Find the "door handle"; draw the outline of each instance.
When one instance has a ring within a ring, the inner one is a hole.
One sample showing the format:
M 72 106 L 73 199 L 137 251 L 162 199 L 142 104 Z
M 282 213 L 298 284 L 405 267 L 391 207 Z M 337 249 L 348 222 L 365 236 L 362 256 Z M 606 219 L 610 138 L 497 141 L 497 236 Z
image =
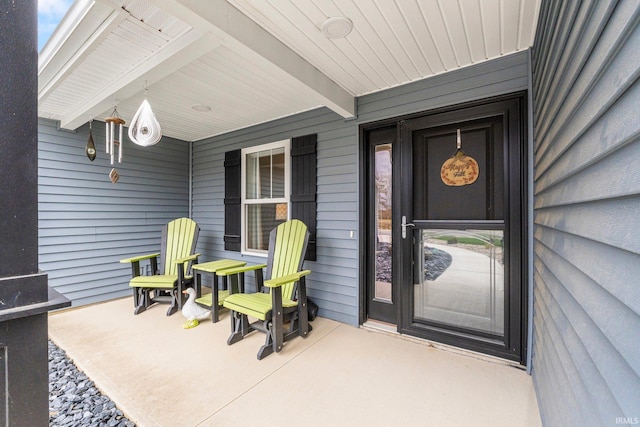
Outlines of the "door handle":
M 402 230 L 402 238 L 405 239 L 406 239 L 407 231 L 407 227 L 415 227 L 415 224 L 409 223 L 406 222 L 406 216 L 403 215 L 402 218 L 401 228 Z

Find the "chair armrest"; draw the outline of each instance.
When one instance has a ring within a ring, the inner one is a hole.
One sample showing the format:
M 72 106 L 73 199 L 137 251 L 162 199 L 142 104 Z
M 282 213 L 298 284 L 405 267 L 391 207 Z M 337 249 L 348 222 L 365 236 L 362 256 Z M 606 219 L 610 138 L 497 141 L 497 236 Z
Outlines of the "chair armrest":
M 152 253 L 154 254 L 150 254 L 139 256 L 134 257 L 120 260 L 120 263 L 129 263 L 138 262 L 142 260 L 154 258 L 160 256 L 160 253 Z
M 266 268 L 266 264 L 259 264 L 257 265 L 238 267 L 227 269 L 217 271 L 216 274 L 219 276 L 229 276 L 250 271 Z
M 189 256 L 177 259 L 173 261 L 175 265 L 176 264 L 184 264 L 190 261 L 198 260 L 196 259 L 201 255 L 200 253 L 196 253 L 196 254 L 189 255 Z
M 264 286 L 271 288 L 280 287 L 287 284 L 298 281 L 301 277 L 309 275 L 311 272 L 311 270 L 305 270 L 298 272 L 294 273 L 278 278 L 268 280 L 264 282 Z

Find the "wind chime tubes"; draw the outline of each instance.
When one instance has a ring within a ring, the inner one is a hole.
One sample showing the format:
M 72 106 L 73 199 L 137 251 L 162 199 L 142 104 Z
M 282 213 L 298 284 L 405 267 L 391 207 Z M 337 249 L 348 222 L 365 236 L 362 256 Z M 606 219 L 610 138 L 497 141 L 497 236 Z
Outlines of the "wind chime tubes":
M 114 164 L 115 152 L 115 147 L 118 146 L 118 162 L 122 163 L 123 127 L 126 122 L 118 116 L 117 111 L 114 109 L 112 116 L 105 119 L 106 127 L 106 153 L 110 154 L 111 164 L 112 166 Z M 118 139 L 116 139 L 116 125 L 118 129 Z

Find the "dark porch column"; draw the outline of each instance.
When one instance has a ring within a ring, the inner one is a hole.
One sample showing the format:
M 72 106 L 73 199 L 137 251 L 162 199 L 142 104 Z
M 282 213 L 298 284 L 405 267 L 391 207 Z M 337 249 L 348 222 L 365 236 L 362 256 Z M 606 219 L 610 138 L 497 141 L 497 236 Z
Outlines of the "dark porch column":
M 0 426 L 48 426 L 47 310 L 70 305 L 66 299 L 47 287 L 47 275 L 38 271 L 38 245 L 37 94 L 37 0 L 0 0 Z

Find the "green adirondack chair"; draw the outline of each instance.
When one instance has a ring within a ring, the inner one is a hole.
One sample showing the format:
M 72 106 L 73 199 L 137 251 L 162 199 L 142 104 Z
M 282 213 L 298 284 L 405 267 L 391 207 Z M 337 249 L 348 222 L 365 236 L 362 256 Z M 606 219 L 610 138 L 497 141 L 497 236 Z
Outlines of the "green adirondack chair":
M 265 288 L 269 293 L 258 292 L 254 293 L 235 293 L 226 297 L 222 305 L 232 311 L 231 322 L 232 332 L 226 343 L 231 345 L 239 341 L 252 331 L 258 330 L 266 334 L 265 344 L 261 347 L 257 355 L 259 360 L 274 352 L 278 352 L 283 348 L 284 342 L 296 336 L 307 337 L 312 328 L 308 321 L 308 312 L 305 277 L 310 274 L 311 270 L 302 270 L 303 263 L 309 237 L 309 233 L 305 224 L 298 220 L 292 220 L 281 224 L 271 232 L 270 237 L 267 264 L 234 268 L 222 271 L 219 275 L 230 277 L 231 289 L 237 288 L 237 282 L 242 274 L 249 271 L 255 271 L 257 290 Z M 249 324 L 248 315 L 259 320 Z M 289 322 L 288 330 L 284 330 L 284 322 Z
M 182 291 L 194 281 L 191 272 L 191 265 L 197 262 L 199 254 L 194 253 L 200 229 L 196 222 L 188 218 L 180 218 L 170 222 L 163 228 L 162 235 L 161 252 L 119 260 L 123 263 L 130 263 L 132 270 L 132 278 L 128 285 L 133 288 L 134 304 L 135 308 L 134 313 L 136 315 L 144 311 L 154 303 L 167 303 L 171 305 L 165 315 L 170 316 L 180 309 L 185 301 L 185 297 Z M 141 275 L 140 268 L 140 261 L 149 261 L 151 275 Z M 160 257 L 160 264 L 163 270 L 158 270 L 158 257 Z

